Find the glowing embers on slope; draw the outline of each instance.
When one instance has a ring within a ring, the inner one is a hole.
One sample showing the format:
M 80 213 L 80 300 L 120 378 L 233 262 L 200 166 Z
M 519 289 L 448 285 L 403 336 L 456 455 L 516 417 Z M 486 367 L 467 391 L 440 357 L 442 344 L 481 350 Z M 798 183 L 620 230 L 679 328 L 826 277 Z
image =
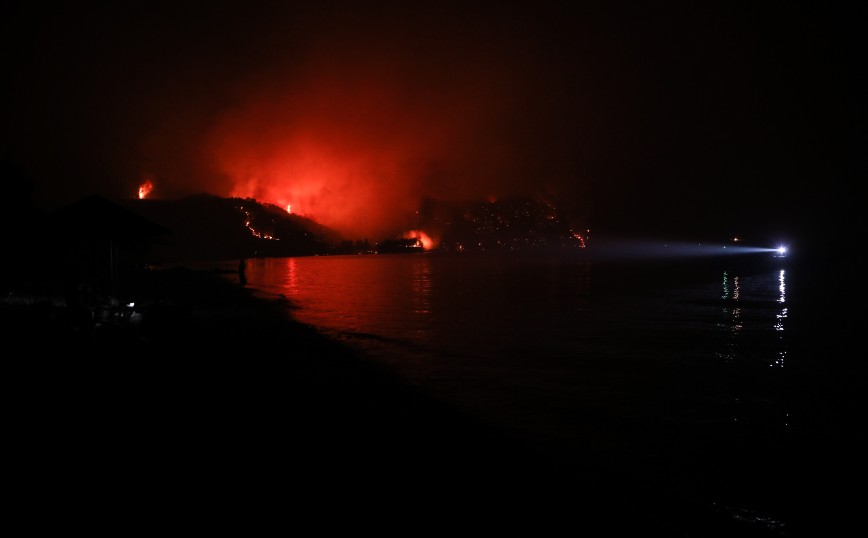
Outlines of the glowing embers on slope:
M 266 233 L 260 232 L 255 229 L 251 225 L 251 219 L 250 212 L 243 207 L 238 208 L 246 217 L 245 221 L 245 225 L 252 234 L 254 236 L 261 239 L 272 240 L 280 240 L 278 238 Z
M 571 236 L 579 242 L 579 248 L 585 248 L 587 246 L 585 237 L 589 235 L 590 231 L 586 229 L 586 236 L 584 236 L 577 232 L 570 230 Z

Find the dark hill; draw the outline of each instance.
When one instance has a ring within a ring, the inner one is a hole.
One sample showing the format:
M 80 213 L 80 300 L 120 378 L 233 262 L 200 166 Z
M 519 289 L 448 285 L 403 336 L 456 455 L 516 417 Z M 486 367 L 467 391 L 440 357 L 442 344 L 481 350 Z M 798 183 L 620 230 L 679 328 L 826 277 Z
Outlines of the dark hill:
M 336 232 L 307 218 L 289 213 L 274 205 L 261 203 L 253 199 L 225 198 L 207 194 L 200 194 L 177 200 L 129 200 L 122 202 L 123 206 L 170 230 L 169 234 L 151 246 L 153 263 L 241 258 L 246 257 L 277 257 L 323 254 L 332 252 L 341 239 Z
M 420 228 L 429 230 L 440 237 L 439 249 L 443 251 L 462 252 L 478 251 L 499 252 L 538 252 L 542 250 L 583 249 L 587 237 L 586 230 L 572 228 L 568 218 L 564 217 L 555 205 L 549 201 L 527 197 L 515 197 L 499 200 L 452 203 L 428 199 L 424 201 L 420 213 Z

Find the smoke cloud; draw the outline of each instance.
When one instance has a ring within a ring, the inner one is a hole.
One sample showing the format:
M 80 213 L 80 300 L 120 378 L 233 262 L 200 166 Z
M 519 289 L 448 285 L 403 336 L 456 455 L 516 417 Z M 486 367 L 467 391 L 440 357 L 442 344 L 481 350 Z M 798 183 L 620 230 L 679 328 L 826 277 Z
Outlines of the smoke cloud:
M 48 210 L 96 192 L 113 198 L 136 197 L 144 182 L 151 181 L 150 197 L 171 199 L 198 193 L 255 198 L 312 218 L 350 238 L 397 237 L 415 225 L 415 213 L 424 197 L 458 201 L 525 195 L 546 197 L 579 226 L 691 228 L 777 222 L 796 212 L 775 202 L 793 186 L 788 178 L 816 172 L 824 144 L 822 122 L 807 114 L 812 97 L 803 82 L 803 60 L 820 57 L 805 38 L 803 14 L 756 11 L 747 16 L 724 2 L 698 5 L 610 6 L 594 2 L 441 2 L 222 3 L 128 3 L 114 7 L 68 5 L 49 12 L 34 5 L 13 5 L 2 22 L 8 79 L 4 92 L 3 158 L 21 164 L 36 180 L 35 197 Z

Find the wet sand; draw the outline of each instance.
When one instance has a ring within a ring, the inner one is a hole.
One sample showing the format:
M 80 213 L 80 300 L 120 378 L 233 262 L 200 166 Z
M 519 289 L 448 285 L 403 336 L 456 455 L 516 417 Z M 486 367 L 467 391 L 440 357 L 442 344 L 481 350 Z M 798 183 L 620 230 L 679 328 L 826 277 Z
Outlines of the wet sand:
M 9 342 L 5 378 L 12 403 L 10 426 L 17 505 L 22 511 L 49 512 L 73 526 L 108 529 L 257 531 L 268 528 L 292 530 L 315 526 L 317 532 L 359 530 L 393 533 L 562 530 L 595 536 L 631 533 L 678 536 L 752 536 L 750 528 L 702 508 L 673 503 L 666 512 L 667 499 L 640 500 L 619 493 L 592 459 L 578 465 L 550 458 L 532 439 L 521 438 L 472 417 L 405 384 L 395 372 L 291 319 L 289 303 L 261 299 L 218 272 L 177 269 L 151 272 L 141 293 L 141 319 L 81 329 L 61 305 L 42 303 L 0 307 Z

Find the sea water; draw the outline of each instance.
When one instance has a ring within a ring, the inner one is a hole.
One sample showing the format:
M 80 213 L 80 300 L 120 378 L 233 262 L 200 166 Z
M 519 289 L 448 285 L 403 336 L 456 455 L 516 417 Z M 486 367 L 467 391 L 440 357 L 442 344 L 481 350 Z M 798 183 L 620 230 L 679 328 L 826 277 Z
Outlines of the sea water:
M 691 504 L 717 510 L 728 517 L 750 521 L 771 534 L 785 533 L 789 471 L 784 452 L 792 419 L 787 397 L 787 376 L 793 343 L 789 319 L 792 313 L 791 267 L 764 256 L 758 263 L 721 259 L 650 261 L 600 261 L 560 256 L 455 255 L 419 254 L 324 256 L 249 259 L 247 267 L 248 286 L 262 296 L 287 298 L 294 318 L 364 352 L 431 395 L 523 437 L 565 464 L 586 464 L 590 458 L 604 481 L 629 494 L 634 502 L 665 511 Z

